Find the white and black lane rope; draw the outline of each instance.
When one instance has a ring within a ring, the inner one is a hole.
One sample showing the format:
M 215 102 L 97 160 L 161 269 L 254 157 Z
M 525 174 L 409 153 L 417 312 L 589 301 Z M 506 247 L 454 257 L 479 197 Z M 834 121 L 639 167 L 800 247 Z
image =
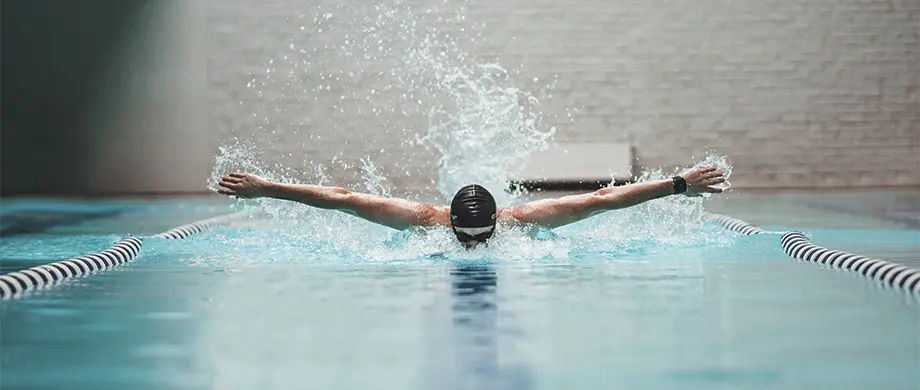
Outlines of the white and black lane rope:
M 915 269 L 883 260 L 876 259 L 814 245 L 801 232 L 786 232 L 782 238 L 782 248 L 785 253 L 794 258 L 828 265 L 835 268 L 846 269 L 884 282 L 893 286 L 897 286 L 914 293 L 920 294 L 920 270 Z
M 128 262 L 136 258 L 140 253 L 143 243 L 142 239 L 151 238 L 181 239 L 200 232 L 209 227 L 230 222 L 235 219 L 251 214 L 245 211 L 211 218 L 181 226 L 153 236 L 145 237 L 130 236 L 119 241 L 109 248 L 101 252 L 34 267 L 27 269 L 0 275 L 0 298 L 6 299 L 19 297 L 25 291 L 37 288 L 48 287 L 68 279 L 108 269 Z
M 247 211 L 224 215 L 215 217 L 180 226 L 152 236 L 154 238 L 177 239 L 181 239 L 200 232 L 212 226 L 223 224 L 242 217 L 250 215 L 251 213 Z
M 724 215 L 712 213 L 707 213 L 703 216 L 708 220 L 713 221 L 718 223 L 727 229 L 745 235 L 750 235 L 768 233 L 756 226 L 739 219 Z
M 920 270 L 887 261 L 822 247 L 811 243 L 805 235 L 800 232 L 781 232 L 767 231 L 741 220 L 720 214 L 706 213 L 705 219 L 716 222 L 726 229 L 745 235 L 764 234 L 782 234 L 781 242 L 784 253 L 793 258 L 827 265 L 836 268 L 849 270 L 916 294 L 920 294 Z
M 115 245 L 101 252 L 34 267 L 23 270 L 0 275 L 0 294 L 3 298 L 12 297 L 27 290 L 49 286 L 70 278 L 103 270 L 123 264 L 136 258 L 140 252 L 142 245 L 141 238 L 131 236 L 118 241 Z

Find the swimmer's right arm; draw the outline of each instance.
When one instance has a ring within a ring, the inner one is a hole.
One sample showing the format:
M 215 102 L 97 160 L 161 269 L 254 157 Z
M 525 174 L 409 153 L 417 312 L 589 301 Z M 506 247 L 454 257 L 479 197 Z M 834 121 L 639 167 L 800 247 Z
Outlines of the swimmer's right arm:
M 314 207 L 342 211 L 382 225 L 401 230 L 409 227 L 442 225 L 448 223 L 446 210 L 435 205 L 395 198 L 389 198 L 367 194 L 352 192 L 344 188 L 304 184 L 293 184 L 273 182 L 252 174 L 244 173 L 231 173 L 221 179 L 219 193 L 240 198 L 254 198 L 267 197 L 298 202 Z

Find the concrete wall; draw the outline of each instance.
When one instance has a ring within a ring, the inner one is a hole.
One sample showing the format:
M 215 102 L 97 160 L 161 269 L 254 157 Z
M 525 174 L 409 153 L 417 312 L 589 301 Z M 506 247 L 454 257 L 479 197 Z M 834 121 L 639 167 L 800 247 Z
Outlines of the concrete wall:
M 402 3 L 418 16 L 403 19 L 421 26 L 438 26 L 469 52 L 515 71 L 518 86 L 538 91 L 551 79 L 556 83 L 543 105 L 548 123 L 560 125 L 556 141 L 633 141 L 642 164 L 653 167 L 685 164 L 708 149 L 728 156 L 735 167 L 733 183 L 736 187 L 831 187 L 835 186 L 920 185 L 920 2 L 913 0 L 766 1 L 758 0 L 645 1 L 557 0 L 474 0 L 450 3 L 416 0 Z M 209 12 L 212 121 L 218 143 L 233 136 L 258 149 L 270 150 L 261 158 L 299 170 L 311 161 L 350 160 L 370 155 L 395 184 L 417 189 L 430 185 L 435 169 L 431 152 L 401 140 L 427 131 L 427 119 L 416 110 L 406 116 L 385 108 L 404 101 L 391 95 L 405 92 L 388 81 L 387 70 L 399 66 L 405 37 L 391 31 L 371 33 L 354 28 L 365 17 L 378 18 L 384 11 L 354 0 L 338 6 L 331 2 L 213 0 Z M 340 49 L 345 39 L 361 41 L 368 37 L 380 39 L 394 50 L 353 51 Z M 331 168 L 338 184 L 356 182 L 346 168 Z M 456 21 L 460 8 L 467 18 Z M 375 102 L 385 109 L 372 113 Z
M 29 194 L 85 194 L 202 192 L 215 152 L 207 123 L 206 90 L 206 3 L 202 1 L 86 0 L 77 2 L 48 0 L 5 0 L 2 4 L 2 189 L 4 195 Z

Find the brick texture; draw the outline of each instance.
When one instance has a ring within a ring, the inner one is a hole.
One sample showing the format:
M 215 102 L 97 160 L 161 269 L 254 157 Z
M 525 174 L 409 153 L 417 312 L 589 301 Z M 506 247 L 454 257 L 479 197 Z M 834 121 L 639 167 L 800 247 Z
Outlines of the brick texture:
M 512 72 L 512 85 L 541 96 L 545 126 L 558 126 L 555 141 L 634 142 L 642 166 L 665 167 L 689 163 L 706 151 L 726 155 L 734 166 L 733 184 L 737 187 L 839 187 L 920 184 L 920 2 L 913 0 L 734 0 L 685 0 L 612 1 L 590 0 L 475 0 L 453 3 L 414 1 L 375 6 L 356 1 L 211 0 L 208 19 L 211 120 L 215 142 L 226 144 L 234 137 L 262 152 L 262 164 L 285 166 L 292 177 L 312 180 L 311 162 L 325 164 L 335 184 L 359 185 L 359 158 L 368 157 L 386 174 L 391 187 L 424 194 L 436 177 L 437 153 L 404 141 L 426 133 L 429 123 L 426 113 L 439 99 L 435 96 L 416 96 L 396 82 L 393 70 L 405 66 L 405 52 L 420 43 L 405 31 L 439 31 L 437 44 L 456 43 L 458 50 L 446 48 L 448 57 L 462 51 L 479 59 L 466 61 L 496 62 Z

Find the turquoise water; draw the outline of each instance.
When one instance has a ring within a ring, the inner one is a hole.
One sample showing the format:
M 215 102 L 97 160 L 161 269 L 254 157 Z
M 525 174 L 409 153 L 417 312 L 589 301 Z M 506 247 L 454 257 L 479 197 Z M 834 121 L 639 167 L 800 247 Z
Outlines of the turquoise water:
M 454 247 L 446 232 L 396 233 L 355 219 L 297 208 L 285 211 L 287 218 L 262 216 L 181 240 L 145 240 L 141 256 L 130 264 L 0 303 L 0 388 L 136 389 L 369 388 L 382 389 L 677 389 L 916 389 L 920 384 L 920 309 L 915 298 L 855 275 L 789 259 L 779 250 L 779 236 L 738 236 L 711 224 L 694 223 L 695 205 L 675 223 L 642 219 L 654 211 L 612 212 L 536 238 L 508 231 L 483 251 L 465 252 Z M 7 271 L 103 249 L 126 234 L 148 234 L 230 211 L 235 205 L 210 198 L 145 202 L 3 202 L 2 266 Z M 920 255 L 920 216 L 912 193 L 887 192 L 855 197 L 846 194 L 804 195 L 733 195 L 703 204 L 706 210 L 724 212 L 777 231 L 798 227 L 817 244 L 917 266 Z

